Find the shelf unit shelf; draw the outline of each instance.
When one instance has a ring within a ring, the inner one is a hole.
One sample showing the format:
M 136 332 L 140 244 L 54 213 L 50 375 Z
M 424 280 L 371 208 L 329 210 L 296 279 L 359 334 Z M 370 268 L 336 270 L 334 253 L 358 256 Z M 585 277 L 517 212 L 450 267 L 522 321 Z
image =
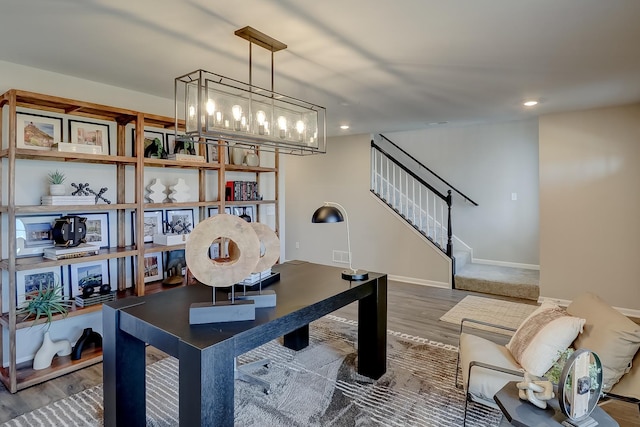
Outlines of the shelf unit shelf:
M 3 114 L 0 124 L 0 168 L 6 168 L 7 181 L 0 184 L 0 196 L 4 192 L 6 204 L 0 205 L 0 215 L 9 230 L 2 230 L 0 237 L 6 242 L 7 252 L 0 252 L 0 270 L 5 270 L 8 274 L 0 276 L 0 289 L 9 291 L 0 295 L 0 361 L 8 360 L 8 367 L 0 367 L 0 380 L 11 393 L 102 361 L 101 349 L 86 351 L 80 361 L 71 361 L 69 357 L 55 357 L 51 367 L 43 370 L 33 370 L 30 362 L 18 364 L 16 359 L 17 331 L 46 322 L 20 319 L 16 313 L 16 273 L 40 268 L 65 266 L 92 261 L 112 260 L 109 264 L 117 269 L 117 299 L 159 292 L 177 287 L 163 285 L 162 280 L 144 284 L 144 268 L 133 268 L 132 287 L 127 287 L 129 267 L 149 253 L 165 252 L 184 249 L 186 245 L 159 245 L 151 243 L 140 245 L 127 245 L 127 234 L 131 230 L 124 225 L 132 219 L 131 212 L 138 213 L 132 226 L 136 230 L 133 242 L 144 242 L 144 210 L 195 209 L 200 221 L 208 216 L 207 207 L 217 207 L 221 213 L 228 206 L 256 205 L 258 211 L 262 205 L 275 205 L 275 211 L 267 210 L 267 215 L 275 215 L 275 228 L 278 233 L 278 174 L 279 164 L 277 151 L 258 167 L 228 164 L 228 149 L 222 140 L 217 144 L 218 162 L 203 162 L 146 158 L 142 156 L 145 141 L 144 132 L 147 127 L 172 131 L 177 126 L 174 118 L 82 101 L 12 89 L 0 95 L 0 110 Z M 97 255 L 61 260 L 48 260 L 41 256 L 16 258 L 16 217 L 41 214 L 67 214 L 106 211 L 116 217 L 117 242 L 114 247 L 101 249 Z M 31 161 L 38 161 L 112 165 L 115 169 L 115 181 L 116 195 L 114 203 L 89 205 L 29 205 L 16 203 L 16 169 Z M 115 141 L 111 140 L 110 153 L 94 154 L 27 149 L 17 146 L 17 112 L 49 112 L 62 116 L 64 120 L 83 118 L 110 122 L 109 133 L 115 128 Z M 163 168 L 168 174 L 170 169 L 193 171 L 197 176 L 198 188 L 196 201 L 176 203 L 146 203 L 145 198 L 145 171 L 155 174 L 164 173 Z M 226 177 L 228 172 L 253 174 L 259 183 L 261 175 L 275 184 L 274 197 L 269 194 L 269 200 L 241 201 L 224 201 Z M 54 315 L 53 321 L 80 316 L 100 311 L 103 305 L 98 304 L 84 308 L 73 306 L 66 316 Z M 206 155 L 207 144 L 199 144 L 199 155 Z M 134 126 L 133 141 L 127 142 L 130 126 Z M 133 187 L 133 198 L 125 192 Z

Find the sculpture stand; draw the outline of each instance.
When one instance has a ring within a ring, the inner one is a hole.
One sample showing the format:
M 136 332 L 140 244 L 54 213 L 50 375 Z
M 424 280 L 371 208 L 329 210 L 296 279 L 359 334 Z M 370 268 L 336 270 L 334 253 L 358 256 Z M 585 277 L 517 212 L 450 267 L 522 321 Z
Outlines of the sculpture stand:
M 244 290 L 242 294 L 235 296 L 235 299 L 240 300 L 254 300 L 256 308 L 272 307 L 276 306 L 277 297 L 275 291 L 271 290 L 262 291 L 262 277 L 259 282 L 259 291 L 246 291 L 246 285 L 244 286 Z M 228 297 L 230 299 L 234 296 L 231 292 Z
M 256 305 L 253 300 L 240 300 L 232 297 L 229 301 L 215 301 L 215 288 L 213 288 L 213 299 L 212 303 L 195 303 L 191 304 L 189 312 L 189 324 L 200 324 L 237 321 L 255 320 L 255 311 Z

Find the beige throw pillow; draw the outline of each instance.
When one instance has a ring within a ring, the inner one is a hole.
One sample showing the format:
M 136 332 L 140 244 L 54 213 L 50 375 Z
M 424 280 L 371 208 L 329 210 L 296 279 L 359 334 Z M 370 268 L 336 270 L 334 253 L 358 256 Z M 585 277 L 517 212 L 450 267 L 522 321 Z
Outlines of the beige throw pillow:
M 574 344 L 575 349 L 585 348 L 595 352 L 599 357 L 603 366 L 603 391 L 608 392 L 614 384 L 616 384 L 625 373 L 630 363 L 640 346 L 640 326 L 612 307 L 598 296 L 592 293 L 586 293 L 573 300 L 566 310 L 572 315 L 583 317 L 587 320 L 584 329 L 584 333 L 577 338 Z
M 585 319 L 569 316 L 565 310 L 546 300 L 541 306 L 525 319 L 506 346 L 524 370 L 536 376 L 542 376 L 550 369 L 561 353 L 568 348 L 582 330 Z

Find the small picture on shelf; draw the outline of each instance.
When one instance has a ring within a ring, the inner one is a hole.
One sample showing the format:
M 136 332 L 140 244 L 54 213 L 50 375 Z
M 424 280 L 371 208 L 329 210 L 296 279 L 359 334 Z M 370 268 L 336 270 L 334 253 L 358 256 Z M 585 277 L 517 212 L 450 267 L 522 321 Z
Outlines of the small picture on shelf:
M 178 210 L 166 210 L 166 224 L 165 230 L 166 234 L 188 234 L 193 230 L 194 224 L 194 216 L 193 209 L 182 209 Z
M 249 222 L 255 222 L 254 211 L 254 210 L 253 206 L 239 206 L 233 208 L 233 214 L 242 218 L 246 221 Z
M 214 163 L 220 162 L 219 161 L 219 145 L 212 140 L 209 140 L 209 143 L 206 144 L 206 148 L 207 162 Z M 226 150 L 226 146 L 223 146 L 221 149 Z
M 77 214 L 80 216 L 87 218 L 85 225 L 86 227 L 86 243 L 104 248 L 110 247 L 109 234 L 109 214 L 106 212 L 102 213 L 93 213 Z
M 167 134 L 167 148 L 168 154 L 179 154 L 198 155 L 198 144 L 193 142 L 183 141 L 176 141 L 175 134 Z
M 156 210 L 154 211 L 145 211 L 144 214 L 143 224 L 144 242 L 152 242 L 154 234 L 163 234 L 163 216 L 164 212 L 161 210 Z M 135 244 L 136 213 L 132 211 L 132 242 Z
M 219 208 L 217 207 L 210 207 L 208 210 L 208 216 L 210 217 L 218 214 L 219 212 Z M 225 207 L 225 212 L 226 214 L 230 214 L 232 213 L 231 208 L 232 207 Z
M 75 297 L 80 295 L 86 297 L 90 296 L 91 294 L 100 292 L 102 286 L 110 284 L 108 261 L 104 260 L 101 261 L 93 261 L 70 265 L 71 289 L 71 296 Z
M 25 148 L 37 150 L 50 150 L 54 144 L 62 141 L 62 118 L 53 117 L 22 113 L 16 113 L 17 122 L 16 143 L 17 148 Z
M 173 276 L 184 276 L 186 268 L 185 250 L 183 249 L 181 250 L 175 250 L 166 252 L 166 260 L 164 266 L 165 277 L 169 278 Z
M 102 147 L 102 154 L 110 154 L 110 140 L 109 125 L 70 119 L 68 122 L 70 143 L 74 144 L 93 145 Z
M 160 132 L 145 130 L 144 133 L 143 156 L 147 158 L 166 159 L 167 155 L 167 151 L 165 145 L 165 133 Z M 134 148 L 133 152 L 135 153 L 136 141 L 136 131 L 135 127 L 132 131 L 132 145 Z
M 144 282 L 146 283 L 163 279 L 163 264 L 162 255 L 161 251 L 156 253 L 150 253 L 144 255 Z
M 24 216 L 16 217 L 16 256 L 20 257 L 25 256 L 37 256 L 43 254 L 45 248 L 53 247 L 54 243 L 52 235 L 53 223 L 61 216 Z
M 58 266 L 24 271 L 16 271 L 16 293 L 17 299 L 16 303 L 19 308 L 26 300 L 26 294 L 35 291 L 59 285 L 61 284 L 61 267 Z

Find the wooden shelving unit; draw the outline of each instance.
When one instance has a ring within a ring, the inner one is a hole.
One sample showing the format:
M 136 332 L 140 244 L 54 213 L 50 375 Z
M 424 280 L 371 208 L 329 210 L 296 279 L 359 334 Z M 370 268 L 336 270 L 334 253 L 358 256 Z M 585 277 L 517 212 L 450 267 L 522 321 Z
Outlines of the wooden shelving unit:
M 201 221 L 207 216 L 207 208 L 216 207 L 223 213 L 225 206 L 255 205 L 258 210 L 263 206 L 274 205 L 276 233 L 278 224 L 278 153 L 274 154 L 275 164 L 269 167 L 226 164 L 225 159 L 226 148 L 217 146 L 219 162 L 196 162 L 145 158 L 139 153 L 143 153 L 145 127 L 173 130 L 176 126 L 173 118 L 76 100 L 12 89 L 0 96 L 0 112 L 8 110 L 7 120 L 0 120 L 0 137 L 4 137 L 3 127 L 8 126 L 8 138 L 0 143 L 0 169 L 7 167 L 7 182 L 0 185 L 0 201 L 5 190 L 7 203 L 0 205 L 0 218 L 6 217 L 7 230 L 0 230 L 0 241 L 7 241 L 7 253 L 0 253 L 0 270 L 6 271 L 7 280 L 0 282 L 0 289 L 6 290 L 8 310 L 0 314 L 0 360 L 5 360 L 4 345 L 8 340 L 8 367 L 0 367 L 0 381 L 13 393 L 17 391 L 102 361 L 101 350 L 85 352 L 81 360 L 71 361 L 69 357 L 56 357 L 50 368 L 34 371 L 30 362 L 20 364 L 16 363 L 17 331 L 34 325 L 34 320 L 22 320 L 16 315 L 17 307 L 16 273 L 38 268 L 64 266 L 89 261 L 114 260 L 117 266 L 118 299 L 166 290 L 160 282 L 144 284 L 144 271 L 140 268 L 135 269 L 134 286 L 127 288 L 127 264 L 143 259 L 145 253 L 162 252 L 184 249 L 184 244 L 167 246 L 148 243 L 141 245 L 127 245 L 126 223 L 131 220 L 130 212 L 136 212 L 134 242 L 144 241 L 143 223 L 145 210 L 193 208 Z M 103 249 L 96 256 L 54 261 L 38 257 L 16 258 L 16 216 L 27 214 L 52 214 L 93 211 L 113 211 L 116 218 L 116 242 L 111 248 Z M 116 179 L 116 199 L 112 204 L 49 206 L 16 204 L 16 160 L 64 162 L 78 164 L 93 164 L 114 165 Z M 115 126 L 115 142 L 111 146 L 111 155 L 75 153 L 33 150 L 17 147 L 17 112 L 22 109 L 56 113 L 70 119 L 84 118 L 112 122 Z M 170 168 L 194 170 L 198 177 L 198 201 L 179 203 L 145 203 L 145 171 Z M 251 173 L 259 182 L 261 174 L 266 174 L 275 183 L 275 197 L 268 200 L 234 202 L 224 201 L 226 172 Z M 73 317 L 101 311 L 101 304 L 83 308 L 75 307 L 70 310 L 67 317 Z M 126 125 L 133 125 L 136 129 L 132 153 L 127 150 Z M 207 200 L 207 185 L 217 185 L 218 200 Z M 126 187 L 133 187 L 134 200 L 127 202 L 125 196 Z M 200 144 L 200 154 L 205 155 L 205 144 Z M 210 183 L 212 170 L 218 183 Z M 0 307 L 4 307 L 2 299 L 4 293 L 0 291 Z M 56 314 L 54 322 L 64 317 Z M 35 324 L 43 323 L 42 319 Z

